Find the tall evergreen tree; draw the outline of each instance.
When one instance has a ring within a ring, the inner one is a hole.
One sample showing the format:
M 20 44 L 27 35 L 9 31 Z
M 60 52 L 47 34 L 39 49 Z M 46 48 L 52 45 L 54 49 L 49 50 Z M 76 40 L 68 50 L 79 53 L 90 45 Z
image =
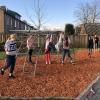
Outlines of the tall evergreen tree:
M 66 24 L 65 27 L 65 34 L 69 35 L 73 35 L 75 32 L 75 30 L 73 24 Z

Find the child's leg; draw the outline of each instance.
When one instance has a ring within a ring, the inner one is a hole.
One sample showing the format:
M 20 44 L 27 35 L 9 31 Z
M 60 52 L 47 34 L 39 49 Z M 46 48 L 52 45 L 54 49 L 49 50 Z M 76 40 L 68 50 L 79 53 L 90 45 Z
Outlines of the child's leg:
M 9 66 L 10 68 L 11 62 L 11 56 L 7 55 L 6 58 L 7 56 L 6 60 L 6 64 L 3 68 L 5 71 Z
M 68 50 L 68 57 L 70 58 L 70 62 L 73 64 L 74 64 L 73 58 L 71 56 L 70 50 Z
M 30 48 L 28 52 L 29 58 L 29 62 L 33 62 L 32 61 L 31 59 L 33 50 L 31 49 Z
M 88 56 L 91 57 L 91 49 L 89 47 L 89 51 Z
M 88 52 L 88 56 L 90 56 L 91 50 L 89 47 Z
M 45 61 L 47 65 L 48 63 L 48 53 L 46 53 L 45 56 Z
M 97 49 L 99 52 L 99 43 L 97 41 Z
M 10 67 L 11 63 L 11 56 L 7 55 L 6 58 L 6 63 L 1 69 L 1 74 L 3 75 L 5 70 L 9 67 Z
M 62 63 L 64 63 L 65 55 L 66 55 L 66 51 L 67 50 L 63 49 L 62 54 Z
M 16 59 L 14 55 L 12 58 L 12 62 L 10 68 L 10 75 L 13 75 L 13 73 L 15 65 Z
M 88 54 L 91 59 L 92 52 L 92 48 L 93 47 L 89 48 L 89 54 Z
M 48 52 L 48 63 L 51 64 L 50 52 Z
M 97 51 L 97 43 L 95 43 L 95 51 Z
M 96 44 L 94 42 L 94 54 L 96 49 Z
M 67 54 L 70 59 L 71 61 L 72 59 L 71 54 L 69 48 L 67 51 Z

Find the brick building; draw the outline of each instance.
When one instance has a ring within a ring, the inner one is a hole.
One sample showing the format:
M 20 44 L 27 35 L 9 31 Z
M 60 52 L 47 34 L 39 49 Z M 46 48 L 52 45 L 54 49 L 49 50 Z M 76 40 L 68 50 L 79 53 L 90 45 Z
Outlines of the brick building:
M 0 6 L 0 33 L 9 33 L 9 30 L 32 30 L 35 28 L 33 26 L 29 25 L 26 21 L 22 21 L 21 19 L 21 15 L 14 11 L 8 9 L 4 6 Z

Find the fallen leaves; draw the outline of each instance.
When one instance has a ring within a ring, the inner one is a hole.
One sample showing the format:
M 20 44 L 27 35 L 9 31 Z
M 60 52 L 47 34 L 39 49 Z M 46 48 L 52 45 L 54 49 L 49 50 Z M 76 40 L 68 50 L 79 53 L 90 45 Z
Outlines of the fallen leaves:
M 91 60 L 88 56 L 87 50 L 81 50 L 75 53 L 75 65 L 73 65 L 65 59 L 65 65 L 64 63 L 63 67 L 59 59 L 61 58 L 60 54 L 58 59 L 58 56 L 52 55 L 52 62 L 54 62 L 50 65 L 45 65 L 44 57 L 42 56 L 39 57 L 37 66 L 36 70 L 36 74 L 35 78 L 34 76 L 29 73 L 31 73 L 33 72 L 34 67 L 29 64 L 25 67 L 29 67 L 25 69 L 29 72 L 28 74 L 23 74 L 23 70 L 22 72 L 23 66 L 16 66 L 15 69 L 15 74 L 16 78 L 13 80 L 7 80 L 9 71 L 6 71 L 4 76 L 1 76 L 0 74 L 0 95 L 5 96 L 31 97 L 40 96 L 62 96 L 75 97 L 79 95 L 91 82 L 92 80 L 96 78 L 97 73 L 99 73 L 100 71 L 100 64 L 99 57 L 100 59 L 100 54 L 99 52 L 93 53 Z M 17 58 L 17 60 L 16 65 L 21 64 L 19 65 L 23 65 L 24 59 L 23 57 L 19 57 L 21 58 Z M 4 64 L 3 63 L 1 60 L 0 65 Z M 33 61 L 35 61 L 35 57 L 33 57 Z

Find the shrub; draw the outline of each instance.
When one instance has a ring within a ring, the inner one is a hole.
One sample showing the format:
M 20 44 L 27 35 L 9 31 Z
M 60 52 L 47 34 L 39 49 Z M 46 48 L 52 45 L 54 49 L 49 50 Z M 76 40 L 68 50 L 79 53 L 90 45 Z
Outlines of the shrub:
M 0 42 L 0 51 L 4 51 L 4 45 L 5 43 L 4 42 Z

